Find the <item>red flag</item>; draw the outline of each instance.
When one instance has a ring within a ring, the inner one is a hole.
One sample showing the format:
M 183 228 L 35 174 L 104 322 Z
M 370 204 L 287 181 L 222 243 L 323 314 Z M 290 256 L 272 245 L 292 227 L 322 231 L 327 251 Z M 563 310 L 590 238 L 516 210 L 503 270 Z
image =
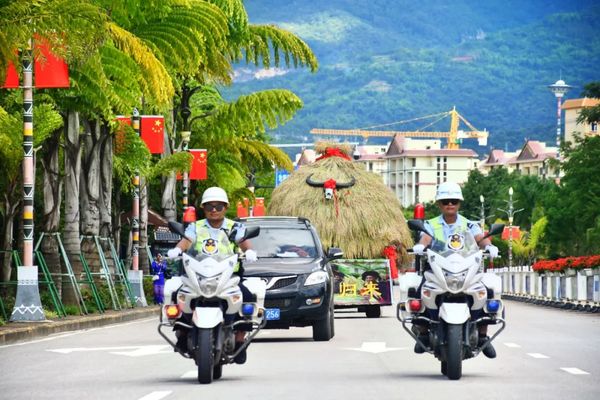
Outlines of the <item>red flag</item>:
M 189 176 L 190 180 L 207 180 L 207 149 L 192 149 L 188 151 L 194 156 Z
M 237 204 L 237 217 L 241 218 L 250 216 L 249 215 L 248 210 L 242 203 L 243 202 L 238 201 Z
M 114 153 L 118 154 L 121 153 L 124 149 L 126 139 L 125 136 L 125 131 L 122 127 L 123 124 L 130 125 L 131 127 L 131 118 L 126 116 L 118 116 L 114 119 L 119 122 L 119 126 L 115 133 L 115 137 L 113 149 L 114 149 Z
M 255 203 L 253 209 L 253 216 L 257 217 L 258 216 L 265 216 L 265 211 L 264 198 L 262 197 L 256 197 L 255 199 Z
M 146 144 L 151 154 L 162 154 L 164 150 L 164 116 L 151 116 L 143 115 L 141 118 L 140 130 L 142 139 Z
M 61 58 L 56 57 L 53 53 L 51 53 L 45 40 L 39 39 L 35 43 L 35 47 L 39 49 L 43 57 L 34 61 L 34 70 L 35 88 L 70 88 L 69 79 L 68 67 L 65 61 Z
M 15 67 L 13 63 L 8 64 L 6 79 L 2 88 L 11 89 L 18 88 L 19 86 L 19 77 Z

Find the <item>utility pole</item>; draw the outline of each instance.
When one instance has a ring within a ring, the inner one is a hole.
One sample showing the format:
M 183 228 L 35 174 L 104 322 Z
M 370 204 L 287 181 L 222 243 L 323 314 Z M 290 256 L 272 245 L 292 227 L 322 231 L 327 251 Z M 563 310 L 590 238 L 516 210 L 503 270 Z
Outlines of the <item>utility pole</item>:
M 513 201 L 513 194 L 514 192 L 512 187 L 509 187 L 509 200 L 505 202 L 507 202 L 508 206 L 508 210 L 504 210 L 500 209 L 500 211 L 507 213 L 509 222 L 509 247 L 508 251 L 509 261 L 509 268 L 512 267 L 512 234 L 514 214 L 515 214 L 524 210 L 523 208 L 516 210 L 514 208 L 514 204 L 517 201 Z

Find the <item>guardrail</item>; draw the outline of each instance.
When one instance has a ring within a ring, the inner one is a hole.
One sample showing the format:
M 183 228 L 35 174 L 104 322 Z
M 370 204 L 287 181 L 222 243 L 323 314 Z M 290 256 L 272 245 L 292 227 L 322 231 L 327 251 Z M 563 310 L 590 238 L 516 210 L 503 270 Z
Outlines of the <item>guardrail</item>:
M 539 273 L 532 270 L 531 266 L 515 266 L 513 267 L 495 268 L 488 271 L 497 273 L 502 279 L 503 297 L 511 299 L 520 300 L 537 304 L 548 305 L 563 308 L 594 312 L 600 312 L 600 268 L 586 269 L 568 269 L 563 272 L 549 272 Z

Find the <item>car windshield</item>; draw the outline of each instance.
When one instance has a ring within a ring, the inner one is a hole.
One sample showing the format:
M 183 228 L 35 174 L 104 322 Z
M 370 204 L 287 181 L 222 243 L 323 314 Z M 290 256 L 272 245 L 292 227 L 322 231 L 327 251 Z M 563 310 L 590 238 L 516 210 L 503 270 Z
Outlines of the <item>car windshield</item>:
M 317 252 L 314 239 L 309 229 L 294 229 L 279 227 L 261 227 L 260 233 L 258 237 L 250 239 L 252 247 L 257 253 L 258 257 L 293 258 L 313 258 L 317 256 Z
M 434 240 L 431 246 L 431 249 L 442 256 L 447 257 L 452 254 L 459 254 L 464 257 L 467 257 L 479 250 L 479 248 L 475 239 L 470 231 L 460 233 L 451 235 L 444 241 Z

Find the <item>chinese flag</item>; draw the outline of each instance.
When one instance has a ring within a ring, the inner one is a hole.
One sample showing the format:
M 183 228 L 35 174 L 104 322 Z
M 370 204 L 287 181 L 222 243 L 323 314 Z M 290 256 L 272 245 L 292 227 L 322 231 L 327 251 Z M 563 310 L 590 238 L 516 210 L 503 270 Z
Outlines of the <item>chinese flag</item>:
M 265 216 L 265 211 L 264 198 L 262 197 L 256 197 L 255 199 L 255 203 L 253 209 L 253 216 Z
M 19 77 L 15 67 L 11 62 L 8 66 L 7 71 L 6 79 L 2 88 L 10 89 L 14 89 L 19 87 Z
M 242 203 L 243 202 L 238 201 L 237 204 L 237 217 L 241 218 L 250 216 L 249 215 L 248 210 Z
M 56 57 L 49 49 L 48 46 L 42 38 L 35 43 L 35 47 L 39 49 L 40 53 L 43 55 L 43 59 L 36 59 L 34 63 L 34 70 L 35 88 L 67 88 L 70 86 L 69 81 L 68 67 L 65 61 L 61 58 Z
M 125 142 L 125 132 L 122 128 L 122 124 L 131 125 L 131 118 L 124 116 L 117 116 L 115 120 L 119 121 L 120 126 L 115 133 L 114 147 L 114 153 L 119 154 L 124 150 Z
M 207 149 L 193 149 L 189 152 L 194 156 L 189 176 L 190 180 L 207 180 Z
M 141 117 L 140 129 L 142 140 L 145 142 L 151 154 L 162 154 L 164 150 L 164 116 L 147 116 L 145 115 Z

